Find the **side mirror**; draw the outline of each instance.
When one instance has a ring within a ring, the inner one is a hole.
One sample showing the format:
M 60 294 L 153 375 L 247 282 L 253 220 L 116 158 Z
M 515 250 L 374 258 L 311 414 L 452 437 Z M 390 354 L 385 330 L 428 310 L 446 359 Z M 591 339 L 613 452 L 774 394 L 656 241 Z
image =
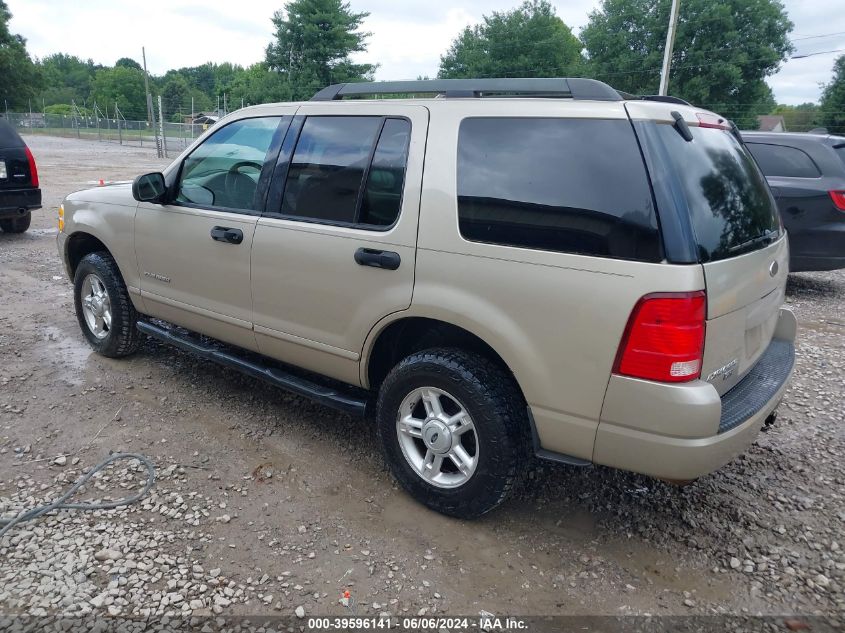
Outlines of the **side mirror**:
M 161 202 L 167 191 L 167 186 L 163 174 L 159 172 L 153 172 L 136 177 L 133 182 L 132 187 L 132 193 L 134 198 L 140 202 Z

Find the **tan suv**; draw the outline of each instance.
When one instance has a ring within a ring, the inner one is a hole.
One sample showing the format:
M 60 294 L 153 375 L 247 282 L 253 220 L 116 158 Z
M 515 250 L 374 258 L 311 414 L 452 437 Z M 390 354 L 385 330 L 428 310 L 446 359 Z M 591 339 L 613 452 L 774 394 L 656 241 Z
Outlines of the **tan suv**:
M 796 321 L 782 305 L 788 266 L 788 243 L 767 185 L 729 121 L 673 98 L 631 97 L 588 78 L 361 83 L 328 87 L 307 103 L 262 105 L 236 111 L 212 128 L 163 172 L 139 176 L 134 183 L 74 192 L 60 208 L 58 247 L 74 285 L 78 322 L 94 349 L 109 357 L 135 352 L 144 333 L 353 415 L 374 413 L 387 462 L 398 480 L 417 499 L 440 512 L 463 517 L 479 516 L 504 500 L 534 455 L 566 463 L 607 465 L 670 480 L 690 480 L 717 469 L 748 446 L 779 403 L 793 367 Z M 402 93 L 437 98 L 373 99 Z

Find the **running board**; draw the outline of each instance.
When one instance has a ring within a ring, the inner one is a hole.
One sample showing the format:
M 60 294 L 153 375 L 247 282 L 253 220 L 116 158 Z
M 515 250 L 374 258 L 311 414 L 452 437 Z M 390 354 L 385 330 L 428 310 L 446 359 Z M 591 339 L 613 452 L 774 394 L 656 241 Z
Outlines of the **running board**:
M 261 364 L 205 344 L 193 338 L 174 333 L 170 329 L 139 320 L 137 327 L 139 331 L 192 354 L 258 379 L 285 390 L 303 396 L 323 405 L 354 416 L 365 417 L 367 398 L 353 393 L 345 393 L 338 389 L 312 381 L 282 369 Z

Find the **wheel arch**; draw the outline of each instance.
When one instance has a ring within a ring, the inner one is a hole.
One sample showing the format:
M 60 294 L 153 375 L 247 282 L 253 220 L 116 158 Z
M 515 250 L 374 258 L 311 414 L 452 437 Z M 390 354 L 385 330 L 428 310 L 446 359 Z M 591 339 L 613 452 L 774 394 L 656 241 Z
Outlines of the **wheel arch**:
M 65 244 L 64 253 L 69 275 L 73 279 L 77 268 L 81 260 L 87 255 L 94 252 L 107 252 L 111 256 L 111 252 L 102 240 L 90 233 L 85 231 L 76 231 L 67 237 Z
M 452 347 L 476 353 L 490 360 L 503 369 L 512 377 L 521 396 L 525 399 L 525 395 L 513 370 L 504 357 L 480 335 L 460 326 L 438 319 L 425 316 L 405 315 L 381 324 L 372 332 L 361 360 L 361 381 L 364 386 L 371 389 L 377 389 L 388 373 L 401 359 L 415 352 L 434 347 Z

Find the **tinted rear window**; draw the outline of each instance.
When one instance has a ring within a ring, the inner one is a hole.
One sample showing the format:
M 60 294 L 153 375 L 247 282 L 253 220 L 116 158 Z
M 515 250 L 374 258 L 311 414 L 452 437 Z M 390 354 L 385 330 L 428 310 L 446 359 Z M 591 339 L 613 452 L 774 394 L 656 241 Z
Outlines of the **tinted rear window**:
M 25 144 L 16 131 L 7 121 L 0 117 L 0 148 L 4 148 L 23 147 Z
M 758 238 L 780 231 L 780 223 L 775 205 L 763 176 L 750 155 L 728 131 L 710 128 L 690 127 L 694 139 L 687 143 L 671 125 L 657 125 L 658 133 L 670 155 L 671 162 L 684 191 L 701 260 L 710 261 L 728 258 L 765 246 Z
M 659 231 L 647 176 L 631 125 L 627 120 L 550 119 L 539 118 L 473 118 L 462 121 L 459 137 L 457 179 L 459 223 L 461 233 L 467 240 L 519 247 L 633 260 L 656 261 L 661 259 Z
M 818 168 L 808 154 L 801 150 L 793 147 L 758 143 L 746 143 L 747 147 L 757 162 L 764 176 L 772 177 L 819 178 L 821 174 Z

